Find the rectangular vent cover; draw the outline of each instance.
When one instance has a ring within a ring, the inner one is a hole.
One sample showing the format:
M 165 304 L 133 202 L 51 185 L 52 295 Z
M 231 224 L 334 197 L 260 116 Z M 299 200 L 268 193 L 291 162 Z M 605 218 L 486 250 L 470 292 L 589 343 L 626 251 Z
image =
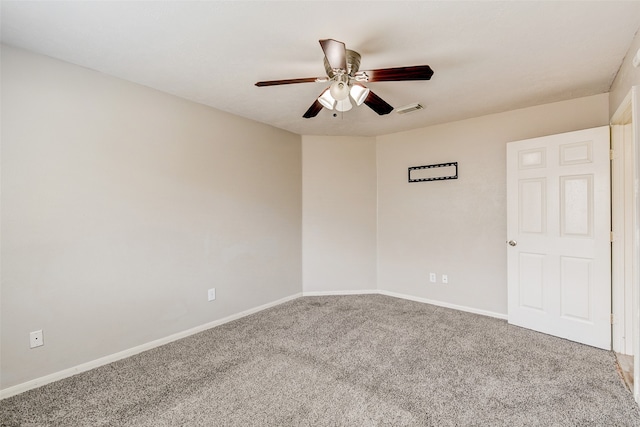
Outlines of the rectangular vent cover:
M 425 107 L 418 103 L 414 103 L 416 104 L 412 104 L 402 107 L 401 107 L 396 110 L 398 114 L 403 114 L 411 112 L 422 109 Z

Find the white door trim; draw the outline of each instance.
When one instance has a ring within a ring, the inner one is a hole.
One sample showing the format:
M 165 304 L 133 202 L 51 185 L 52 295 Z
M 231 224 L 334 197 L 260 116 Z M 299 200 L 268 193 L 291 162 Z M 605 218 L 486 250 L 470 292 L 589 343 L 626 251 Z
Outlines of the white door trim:
M 636 402 L 640 403 L 640 258 L 640 197 L 639 193 L 640 173 L 640 86 L 634 86 L 621 104 L 611 120 L 612 127 L 632 123 L 632 147 L 635 153 L 631 153 L 632 160 L 630 163 L 633 169 L 632 182 L 628 182 L 627 191 L 631 190 L 633 194 L 632 212 L 632 228 L 626 232 L 625 237 L 632 240 L 631 245 L 626 246 L 627 250 L 631 250 L 631 265 L 624 267 L 631 269 L 631 318 L 632 352 L 634 356 L 634 388 L 633 392 Z M 612 199 L 612 211 L 620 208 L 620 201 Z M 614 326 L 613 334 L 619 334 L 621 329 Z M 618 311 L 623 308 L 614 304 L 613 309 Z M 629 301 L 623 301 L 628 307 Z M 621 304 L 618 298 L 617 304 Z
M 639 193 L 640 171 L 640 87 L 634 86 L 631 91 L 632 95 L 632 124 L 635 154 L 634 177 L 634 186 L 635 210 L 633 230 L 635 235 L 633 246 L 633 293 L 634 297 L 633 306 L 633 324 L 634 354 L 637 355 L 634 359 L 634 395 L 636 402 L 640 403 L 640 262 L 639 258 L 640 254 L 640 197 Z
M 633 268 L 633 219 L 634 215 L 633 198 L 633 145 L 631 91 L 614 115 L 611 121 L 611 184 L 612 188 L 611 195 L 612 229 L 613 236 L 612 245 L 612 341 L 614 351 L 622 354 L 633 355 Z

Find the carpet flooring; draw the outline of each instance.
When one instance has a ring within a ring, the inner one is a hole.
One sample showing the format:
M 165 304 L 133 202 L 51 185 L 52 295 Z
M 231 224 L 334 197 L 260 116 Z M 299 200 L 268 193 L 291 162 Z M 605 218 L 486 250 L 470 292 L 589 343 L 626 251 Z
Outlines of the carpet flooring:
M 304 297 L 140 354 L 0 401 L 1 426 L 508 426 L 640 426 L 640 411 L 615 369 L 615 354 L 509 325 L 505 321 L 381 295 Z

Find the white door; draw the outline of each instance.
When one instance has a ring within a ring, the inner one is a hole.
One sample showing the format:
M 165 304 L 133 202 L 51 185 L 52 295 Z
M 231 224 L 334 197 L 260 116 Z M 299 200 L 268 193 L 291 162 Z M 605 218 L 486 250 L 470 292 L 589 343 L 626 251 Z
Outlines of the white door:
M 611 302 L 609 126 L 514 142 L 507 144 L 507 205 L 508 319 L 509 323 L 604 349 L 611 349 Z

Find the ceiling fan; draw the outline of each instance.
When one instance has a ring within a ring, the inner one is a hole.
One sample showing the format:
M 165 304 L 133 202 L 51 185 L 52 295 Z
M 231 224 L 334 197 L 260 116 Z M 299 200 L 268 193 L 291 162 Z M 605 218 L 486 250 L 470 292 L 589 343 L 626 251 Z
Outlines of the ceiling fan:
M 255 83 L 257 87 L 314 82 L 333 82 L 320 95 L 302 117 L 307 118 L 313 118 L 324 108 L 341 112 L 350 110 L 353 106 L 351 100 L 358 106 L 365 104 L 380 115 L 389 114 L 394 108 L 362 84 L 368 82 L 396 81 L 429 80 L 433 74 L 433 70 L 427 65 L 401 67 L 380 69 L 365 71 L 359 71 L 361 56 L 358 52 L 346 48 L 344 43 L 333 39 L 324 39 L 319 41 L 324 53 L 324 66 L 328 77 L 317 77 L 262 81 Z

